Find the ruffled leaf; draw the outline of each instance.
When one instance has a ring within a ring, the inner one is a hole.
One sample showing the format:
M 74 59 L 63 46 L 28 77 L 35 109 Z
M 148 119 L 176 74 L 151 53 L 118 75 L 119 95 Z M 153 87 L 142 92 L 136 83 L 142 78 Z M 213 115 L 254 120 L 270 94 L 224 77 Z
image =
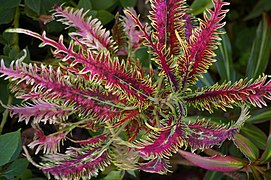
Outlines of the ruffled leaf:
M 207 149 L 212 147 L 213 146 L 221 143 L 232 136 L 232 134 L 236 132 L 238 130 L 235 128 L 229 128 L 225 126 L 217 125 L 211 123 L 206 121 L 205 119 L 202 120 L 195 123 L 189 123 L 187 126 L 186 130 L 185 139 L 190 147 L 194 150 L 195 149 Z
M 105 52 L 102 52 L 96 55 L 92 52 L 88 50 L 84 51 L 76 51 L 73 44 L 71 42 L 68 48 L 64 45 L 63 41 L 63 37 L 60 37 L 58 42 L 51 39 L 47 38 L 45 32 L 41 35 L 31 31 L 22 29 L 13 29 L 8 32 L 14 32 L 26 34 L 42 40 L 42 46 L 49 45 L 55 48 L 54 53 L 57 57 L 59 56 L 64 63 L 69 63 L 71 67 L 66 67 L 66 70 L 71 72 L 77 75 L 88 76 L 87 80 L 93 81 L 98 84 L 104 85 L 114 94 L 119 94 L 125 98 L 129 98 L 133 97 L 138 99 L 140 103 L 141 102 L 147 99 L 153 92 L 153 88 L 149 82 L 149 80 L 145 79 L 141 71 L 136 67 L 129 64 L 125 64 L 124 60 L 121 62 L 116 58 L 111 58 L 109 53 Z
M 102 150 L 98 148 L 98 149 L 89 150 L 77 149 L 72 149 L 68 150 L 65 154 L 53 154 L 49 156 L 47 156 L 43 158 L 43 162 L 40 167 L 43 172 L 49 176 L 49 173 L 53 175 L 55 179 L 62 179 L 64 178 L 73 179 L 77 177 L 85 178 L 89 179 L 94 176 L 98 175 L 99 170 L 103 171 L 105 167 L 107 167 L 110 163 L 109 159 L 108 159 L 106 151 L 102 152 L 99 151 Z
M 176 32 L 179 34 L 185 34 L 184 30 L 189 30 L 189 28 L 185 28 L 185 27 L 189 27 L 188 25 L 184 27 L 184 23 L 189 21 L 187 17 L 185 18 L 185 15 L 187 11 L 187 8 L 184 0 L 180 1 L 176 0 L 155 0 L 151 1 L 151 6 L 152 10 L 150 13 L 150 19 L 152 23 L 152 25 L 156 32 L 153 34 L 157 42 L 158 49 L 162 49 L 163 46 L 170 49 L 170 55 L 175 54 L 173 55 L 177 55 L 180 51 L 179 42 L 177 37 L 176 36 Z
M 29 144 L 28 145 L 31 149 L 35 149 L 33 148 L 37 147 L 35 153 L 36 154 L 41 150 L 43 150 L 43 153 L 47 154 L 56 153 L 60 151 L 60 143 L 65 139 L 66 135 L 66 133 L 62 132 L 56 134 L 44 135 L 43 131 L 39 129 L 37 131 L 36 129 L 34 140 Z
M 50 103 L 42 101 L 34 101 L 34 103 L 27 103 L 21 106 L 22 107 L 7 105 L 9 106 L 1 105 L 10 111 L 10 113 L 11 117 L 15 115 L 19 115 L 19 120 L 17 121 L 24 121 L 27 125 L 31 118 L 33 118 L 33 123 L 38 123 L 42 122 L 46 124 L 48 121 L 51 125 L 51 123 L 55 123 L 61 119 L 63 120 L 67 119 L 68 116 L 72 111 L 73 110 L 65 107 L 64 108 L 55 104 Z
M 213 113 L 213 108 L 220 108 L 225 111 L 227 107 L 232 108 L 233 105 L 252 104 L 254 106 L 262 107 L 262 105 L 266 106 L 267 105 L 264 98 L 271 99 L 271 81 L 267 81 L 267 76 L 262 76 L 264 77 L 260 77 L 253 82 L 252 80 L 248 81 L 248 82 L 244 80 L 240 80 L 232 85 L 228 83 L 220 85 L 216 84 L 211 87 L 205 89 L 205 90 L 197 92 L 198 95 L 193 96 L 185 99 L 189 105 L 192 105 L 197 108 L 201 110 L 205 109 Z
M 225 16 L 228 10 L 222 10 L 223 6 L 230 4 L 226 2 L 222 2 L 222 0 L 213 0 L 214 10 L 208 10 L 204 16 L 205 20 L 200 22 L 200 28 L 196 29 L 190 38 L 190 41 L 186 44 L 189 46 L 182 46 L 184 54 L 182 59 L 179 64 L 180 68 L 180 74 L 183 78 L 182 80 L 181 87 L 184 88 L 187 86 L 187 83 L 191 84 L 195 83 L 197 79 L 202 73 L 206 73 L 210 65 L 215 61 L 213 58 L 215 55 L 213 51 L 217 48 L 219 37 L 221 33 L 219 29 L 223 27 L 225 23 L 220 23 Z
M 37 65 L 28 64 L 30 65 L 17 61 L 13 61 L 8 69 L 4 64 L 2 60 L 0 71 L 2 73 L 4 73 L 0 76 L 6 76 L 6 79 L 18 80 L 16 84 L 15 89 L 13 87 L 13 91 L 18 91 L 18 86 L 22 89 L 26 88 L 27 91 L 23 92 L 23 94 L 19 89 L 19 93 L 15 95 L 20 98 L 26 99 L 46 101 L 54 101 L 58 104 L 62 104 L 63 107 L 75 106 L 78 108 L 73 108 L 73 113 L 77 112 L 81 113 L 81 116 L 95 115 L 101 119 L 109 119 L 113 118 L 119 114 L 116 109 L 112 109 L 108 105 L 100 104 L 100 102 L 110 100 L 114 100 L 110 94 L 107 95 L 101 92 L 97 88 L 96 91 L 92 91 L 91 87 L 85 87 L 87 91 L 83 88 L 86 84 L 85 85 L 83 78 L 81 84 L 75 84 L 79 82 L 74 82 L 73 83 L 72 77 L 79 81 L 80 77 L 73 77 L 70 73 L 70 77 L 66 75 L 68 74 L 62 73 L 59 68 L 56 72 L 50 65 L 48 69 L 44 64 L 40 69 Z M 48 114 L 48 109 L 43 113 Z M 13 68 L 14 63 L 15 67 Z
M 137 146 L 139 146 L 138 150 L 141 154 L 142 156 L 149 157 L 154 157 L 154 158 L 158 156 L 163 157 L 167 157 L 173 155 L 171 154 L 177 152 L 178 148 L 182 146 L 183 142 L 182 138 L 184 134 L 183 130 L 183 126 L 179 126 L 177 125 L 173 127 L 160 132 L 149 137 L 144 141 L 139 142 L 138 141 Z
M 70 33 L 70 36 L 74 37 L 78 37 L 78 41 L 79 41 L 87 46 L 88 48 L 93 49 L 99 51 L 104 49 L 105 50 L 113 50 L 114 52 L 114 45 L 115 43 L 110 36 L 110 32 L 103 28 L 101 23 L 98 19 L 94 19 L 90 17 L 85 20 L 85 15 L 86 17 L 87 12 L 83 12 L 83 9 L 75 10 L 72 8 L 68 7 L 64 8 L 60 6 L 60 7 L 55 8 L 55 12 L 53 16 L 59 19 L 56 20 L 59 21 L 68 26 L 75 27 L 79 31 Z
M 155 56 L 154 61 L 155 61 L 161 66 L 162 72 L 164 72 L 166 75 L 168 79 L 175 87 L 176 88 L 178 88 L 178 85 L 177 80 L 173 72 L 172 73 L 173 69 L 171 66 L 173 62 L 171 58 L 168 53 L 164 52 L 164 48 L 166 47 L 161 46 L 154 41 L 153 42 L 152 32 L 150 35 L 147 31 L 147 25 L 144 25 L 140 22 L 139 17 L 135 16 L 131 11 L 127 10 L 125 10 L 124 13 L 132 18 L 139 29 L 142 33 L 143 34 L 142 37 L 147 41 L 146 45 L 151 47 L 153 50 L 153 55 Z
M 144 164 L 143 163 L 141 164 L 139 169 L 142 170 L 146 172 L 155 173 L 164 174 L 170 170 L 168 170 L 169 166 L 167 160 L 164 160 L 166 159 L 159 157 L 154 158 L 156 159 L 151 160 L 148 162 Z

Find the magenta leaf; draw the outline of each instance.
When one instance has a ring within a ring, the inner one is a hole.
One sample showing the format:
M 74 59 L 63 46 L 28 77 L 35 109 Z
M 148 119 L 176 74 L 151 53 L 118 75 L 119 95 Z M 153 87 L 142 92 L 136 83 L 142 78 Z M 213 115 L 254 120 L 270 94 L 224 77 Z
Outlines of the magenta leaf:
M 227 107 L 231 108 L 235 105 L 240 105 L 245 103 L 247 104 L 251 104 L 255 106 L 262 107 L 262 105 L 266 106 L 267 105 L 264 98 L 271 99 L 271 81 L 267 81 L 267 76 L 262 76 L 264 77 L 260 77 L 254 81 L 250 80 L 251 81 L 240 80 L 231 85 L 228 83 L 220 85 L 216 84 L 203 90 L 203 91 L 199 92 L 199 95 L 195 95 L 194 97 L 190 97 L 185 99 L 189 104 L 199 109 L 205 109 L 213 113 L 213 108 L 220 108 L 225 111 Z
M 90 150 L 86 149 L 76 149 L 74 148 L 69 150 L 64 154 L 56 154 L 44 157 L 43 160 L 44 161 L 41 167 L 41 170 L 46 174 L 51 174 L 58 179 L 68 178 L 72 179 L 76 177 L 84 177 L 88 179 L 93 176 L 97 176 L 99 170 L 102 170 L 110 164 L 110 163 L 108 159 L 106 151 L 102 152 L 101 149 L 98 148 Z
M 65 107 L 58 106 L 58 105 L 42 101 L 34 101 L 34 103 L 27 103 L 21 107 L 15 106 L 8 106 L 2 105 L 6 108 L 9 109 L 11 117 L 15 115 L 16 115 L 20 116 L 18 121 L 25 121 L 27 125 L 31 118 L 33 118 L 34 123 L 37 123 L 42 122 L 46 124 L 48 121 L 51 125 L 53 123 L 57 123 L 57 121 L 61 119 L 65 120 L 72 111 L 73 110 Z
M 228 138 L 229 138 L 238 130 L 235 128 L 228 128 L 227 126 L 217 125 L 207 121 L 203 119 L 203 120 L 194 123 L 190 123 L 188 124 L 186 130 L 185 139 L 190 147 L 193 149 L 206 149 L 210 148 L 215 145 L 220 144 Z
M 48 154 L 52 153 L 56 153 L 59 152 L 60 148 L 60 143 L 65 139 L 66 135 L 66 133 L 62 132 L 56 134 L 52 134 L 48 135 L 45 136 L 42 130 L 38 129 L 37 131 L 36 129 L 34 140 L 29 144 L 27 145 L 32 149 L 33 149 L 37 146 L 35 154 L 36 154 L 41 150 L 43 149 L 43 153 Z
M 214 0 L 214 10 L 208 10 L 204 16 L 205 20 L 200 22 L 200 27 L 195 30 L 190 39 L 187 46 L 183 46 L 184 55 L 183 59 L 179 63 L 181 70 L 181 75 L 183 78 L 181 87 L 184 88 L 188 83 L 194 83 L 201 74 L 206 72 L 210 65 L 215 61 L 213 58 L 215 55 L 213 51 L 215 50 L 218 44 L 219 37 L 218 37 L 221 33 L 219 29 L 224 26 L 225 23 L 221 23 L 222 19 L 225 17 L 228 10 L 222 10 L 222 7 L 230 3 L 222 2 L 222 0 Z
M 78 41 L 79 41 L 87 46 L 92 49 L 99 50 L 106 49 L 104 50 L 109 50 L 113 48 L 114 42 L 110 36 L 110 32 L 103 28 L 101 22 L 97 19 L 92 19 L 92 17 L 87 18 L 87 20 L 84 20 L 87 12 L 83 12 L 83 9 L 77 10 L 72 9 L 74 8 L 67 7 L 63 9 L 62 7 L 58 7 L 56 8 L 55 9 L 55 13 L 52 15 L 55 17 L 65 25 L 75 27 L 80 32 L 73 32 L 69 35 L 72 37 L 79 37 Z
M 241 160 L 237 158 L 230 156 L 226 156 L 218 155 L 211 157 L 205 157 L 192 153 L 181 150 L 179 150 L 179 152 L 185 159 L 189 161 L 195 165 L 208 170 L 215 171 L 226 172 L 230 172 L 239 170 L 245 166 L 246 164 Z
M 168 170 L 168 164 L 167 160 L 164 160 L 166 159 L 159 157 L 154 158 L 156 159 L 151 160 L 148 162 L 144 164 L 143 163 L 141 164 L 139 169 L 144 171 L 152 173 L 156 173 L 165 174 Z
M 182 138 L 184 133 L 183 131 L 183 127 L 181 126 L 176 126 L 171 128 L 170 128 L 160 132 L 157 135 L 155 134 L 147 139 L 148 142 L 142 141 L 144 142 L 140 142 L 136 145 L 141 146 L 138 149 L 142 156 L 149 157 L 149 156 L 154 157 L 154 158 L 158 156 L 165 157 L 171 156 L 172 151 L 173 153 L 177 152 L 178 148 L 182 146 L 183 144 Z

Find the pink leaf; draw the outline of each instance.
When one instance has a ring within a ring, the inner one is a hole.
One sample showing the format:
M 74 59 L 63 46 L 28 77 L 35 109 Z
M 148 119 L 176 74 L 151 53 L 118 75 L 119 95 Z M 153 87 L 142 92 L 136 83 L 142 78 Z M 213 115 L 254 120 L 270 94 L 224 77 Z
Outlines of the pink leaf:
M 177 126 L 177 125 L 173 127 L 166 130 L 162 131 L 157 135 L 152 136 L 148 138 L 150 142 L 150 143 L 143 142 L 139 142 L 138 146 L 142 146 L 142 148 L 138 148 L 138 150 L 142 155 L 147 157 L 151 156 L 155 157 L 160 156 L 166 156 L 164 157 L 170 156 L 172 152 L 177 152 L 178 148 L 179 147 L 183 145 L 182 136 L 183 138 L 183 126 Z
M 183 59 L 179 63 L 181 70 L 181 74 L 179 74 L 183 77 L 182 84 L 182 88 L 185 88 L 188 82 L 191 83 L 195 83 L 197 77 L 206 72 L 210 65 L 215 61 L 213 58 L 215 55 L 213 51 L 215 50 L 218 44 L 219 37 L 217 36 L 222 33 L 218 30 L 225 25 L 221 21 L 225 16 L 228 10 L 222 10 L 222 7 L 230 3 L 222 2 L 222 0 L 214 0 L 214 11 L 209 10 L 207 11 L 208 15 L 206 14 L 204 15 L 205 21 L 200 21 L 200 28 L 195 30 L 189 41 L 188 46 L 184 46 L 184 55 Z
M 232 134 L 236 132 L 238 130 L 235 128 L 228 128 L 224 126 L 218 125 L 216 125 L 210 122 L 206 122 L 206 120 L 202 120 L 195 123 L 189 123 L 187 129 L 186 127 L 185 141 L 186 139 L 188 145 L 193 149 L 199 149 L 199 148 L 203 149 L 207 149 L 212 147 L 213 146 L 221 143 L 232 136 Z
M 51 174 L 57 179 L 62 178 L 73 179 L 76 177 L 86 177 L 84 178 L 89 179 L 93 176 L 97 176 L 100 169 L 101 170 L 102 170 L 110 164 L 106 151 L 100 153 L 101 148 L 97 148 L 92 150 L 74 149 L 76 148 L 68 150 L 65 154 L 54 154 L 43 158 L 43 165 L 41 166 L 41 170 L 49 176 L 49 172 Z
M 54 10 L 56 11 L 53 15 L 53 16 L 57 17 L 59 21 L 68 26 L 71 26 L 76 28 L 80 31 L 78 32 L 74 32 L 70 35 L 79 37 L 79 41 L 87 46 L 92 49 L 100 50 L 104 49 L 109 50 L 113 47 L 114 42 L 110 36 L 110 35 L 109 31 L 108 31 L 102 27 L 101 22 L 97 19 L 92 19 L 92 17 L 89 17 L 86 21 L 84 20 L 86 15 L 87 14 L 83 12 L 83 9 L 77 10 L 67 7 L 64 10 L 62 7 L 58 7 Z
M 62 133 L 53 134 L 45 136 L 42 130 L 38 129 L 35 133 L 34 141 L 27 145 L 32 149 L 34 149 L 37 145 L 37 148 L 35 154 L 36 154 L 41 150 L 43 149 L 43 153 L 48 154 L 52 153 L 56 153 L 59 152 L 60 148 L 60 144 L 62 140 L 63 141 L 66 136 L 66 133 L 60 132 Z
M 156 173 L 165 174 L 168 170 L 168 163 L 165 159 L 160 157 L 156 157 L 155 159 L 151 160 L 148 162 L 144 164 L 143 163 L 141 164 L 139 169 L 144 171 L 152 173 Z
M 218 155 L 211 157 L 205 157 L 192 153 L 181 150 L 179 150 L 179 152 L 183 157 L 197 166 L 198 166 L 205 169 L 213 171 L 227 172 L 236 171 L 244 167 L 245 165 L 245 163 L 241 160 L 237 158 L 230 156 L 226 156 Z
M 30 120 L 30 118 L 33 118 L 33 122 L 36 123 L 43 122 L 46 124 L 47 122 L 51 123 L 55 123 L 57 120 L 62 119 L 67 119 L 67 117 L 72 111 L 71 109 L 59 106 L 55 104 L 42 101 L 34 101 L 34 103 L 27 103 L 21 107 L 13 106 L 3 106 L 8 109 L 9 109 L 11 116 L 18 115 L 19 117 L 19 121 L 25 121 L 27 125 Z

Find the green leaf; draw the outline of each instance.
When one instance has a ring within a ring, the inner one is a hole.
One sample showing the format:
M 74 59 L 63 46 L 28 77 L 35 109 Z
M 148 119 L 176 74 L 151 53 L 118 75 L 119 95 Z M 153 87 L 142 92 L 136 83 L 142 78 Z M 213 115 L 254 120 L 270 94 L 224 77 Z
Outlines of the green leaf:
M 194 153 L 186 152 L 188 151 L 179 150 L 179 153 L 186 159 L 197 166 L 198 166 L 205 169 L 213 171 L 225 172 L 229 172 L 238 170 L 244 167 L 245 165 L 243 161 L 237 158 L 230 156 L 226 156 L 218 155 L 211 157 L 205 157 L 198 155 Z
M 202 73 L 202 78 L 199 78 L 199 81 L 197 82 L 198 84 L 197 85 L 198 87 L 211 86 L 215 83 L 214 82 L 210 74 L 208 72 L 203 74 Z
M 28 160 L 25 158 L 21 158 L 16 160 L 9 166 L 7 170 L 3 172 L 3 176 L 4 176 L 10 179 L 16 177 L 21 176 L 27 168 L 29 164 Z
M 124 7 L 134 7 L 136 5 L 137 1 L 138 0 L 120 0 L 120 2 L 123 8 Z
M 251 161 L 253 162 L 257 160 L 259 156 L 259 150 L 253 142 L 246 137 L 240 134 L 236 134 L 235 136 L 234 134 L 234 140 L 233 138 L 234 143 L 239 150 Z
M 259 180 L 263 180 L 265 178 L 263 178 L 261 173 L 258 169 L 257 166 L 251 165 L 249 167 L 251 170 L 251 172 L 254 178 L 255 179 Z
M 256 34 L 250 54 L 249 60 L 247 68 L 247 75 L 249 79 L 254 78 L 256 78 L 264 72 L 268 64 L 270 55 L 271 43 L 271 29 L 269 19 L 267 15 L 264 15 L 262 20 L 258 26 Z
M 265 111 L 259 110 L 259 112 L 255 114 L 250 115 L 252 116 L 246 121 L 252 123 L 256 122 L 258 123 L 264 121 L 270 120 L 271 114 L 271 110 L 263 110 Z
M 249 124 L 248 123 L 240 129 L 241 134 L 245 135 L 247 137 L 260 149 L 264 150 L 266 145 L 267 137 L 265 133 L 260 129 L 256 126 L 251 124 Z
M 107 24 L 114 19 L 114 15 L 111 13 L 105 10 L 101 10 L 97 11 L 97 18 L 101 21 L 103 25 Z
M 111 171 L 107 176 L 102 179 L 105 180 L 119 180 L 123 178 L 124 174 L 122 171 Z
M 16 151 L 14 152 L 10 160 L 10 162 L 11 162 L 18 158 L 22 150 L 22 142 L 21 138 L 20 138 L 18 143 Z
M 260 160 L 262 161 L 260 162 L 270 162 L 271 160 L 271 134 L 270 134 L 267 141 L 264 153 L 262 155 Z
M 12 159 L 13 155 L 16 151 L 18 147 L 19 142 L 21 137 L 20 134 L 20 130 L 17 131 L 5 134 L 0 136 L 0 166 L 1 166 L 7 163 Z
M 41 9 L 41 0 L 25 0 L 25 6 L 29 7 L 30 9 L 38 15 L 40 15 Z
M 87 10 L 91 10 L 92 9 L 92 5 L 91 0 L 80 0 L 78 3 L 77 8 L 82 9 L 80 8 L 84 8 L 85 12 Z
M 256 5 L 254 7 L 250 13 L 245 19 L 246 20 L 248 20 L 259 16 L 264 12 L 269 12 L 267 11 L 271 10 L 271 5 L 270 0 L 261 0 L 259 1 L 258 1 Z
M 223 81 L 224 80 L 234 82 L 236 81 L 236 73 L 233 66 L 232 53 L 232 48 L 230 40 L 224 29 L 221 31 L 225 32 L 225 33 L 220 36 L 221 40 L 222 38 L 221 44 L 215 52 L 217 55 L 217 59 L 218 59 L 215 64 L 219 74 Z
M 150 54 L 148 52 L 148 48 L 144 47 L 141 47 L 137 49 L 135 53 L 135 58 L 139 59 L 143 67 L 149 68 L 150 66 L 150 62 L 151 64 L 150 59 Z
M 0 24 L 7 24 L 11 22 L 12 22 L 13 18 L 15 14 L 16 8 L 8 8 L 6 9 L 0 9 Z
M 119 1 L 117 0 L 91 0 L 93 9 L 98 10 L 105 10 L 111 7 Z
M 61 0 L 42 0 L 41 3 L 41 10 L 40 14 L 46 15 L 47 14 L 52 14 L 48 12 L 53 9 L 53 7 L 58 5 L 58 6 L 64 3 L 64 1 L 67 5 L 69 1 Z
M 50 22 L 46 25 L 47 29 L 47 32 L 50 33 L 58 33 L 62 31 L 65 27 L 62 23 L 56 21 L 52 21 Z
M 0 9 L 14 8 L 15 7 L 19 6 L 19 5 L 21 1 L 22 0 L 0 0 Z
M 212 8 L 213 6 L 212 0 L 194 0 L 191 6 L 192 12 L 192 14 L 197 15 L 202 13 L 207 9 Z
M 211 180 L 222 179 L 223 175 L 223 173 L 214 171 L 207 171 L 204 177 L 204 180 Z

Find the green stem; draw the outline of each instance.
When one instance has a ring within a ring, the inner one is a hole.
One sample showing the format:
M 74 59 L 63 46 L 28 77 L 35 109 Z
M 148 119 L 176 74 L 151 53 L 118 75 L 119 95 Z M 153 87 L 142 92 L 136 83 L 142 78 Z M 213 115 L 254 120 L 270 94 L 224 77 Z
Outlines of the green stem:
M 2 120 L 0 126 L 0 135 L 1 135 L 5 124 L 6 124 L 8 116 L 8 110 L 7 109 L 3 112 L 2 116 L 3 114 Z M 7 104 L 11 104 L 13 99 L 14 98 L 10 95 L 9 95 Z
M 12 37 L 12 44 L 11 42 L 12 47 L 16 49 L 19 53 L 20 48 L 19 47 L 19 35 L 16 33 L 14 33 Z M 19 26 L 20 12 L 20 8 L 18 7 L 17 6 L 14 18 L 13 23 L 14 28 L 18 28 Z M 5 124 L 6 124 L 8 116 L 8 110 L 6 109 L 3 113 L 2 120 L 0 126 L 0 135 L 1 135 Z M 9 94 L 8 99 L 7 105 L 11 104 L 13 100 L 13 96 Z

